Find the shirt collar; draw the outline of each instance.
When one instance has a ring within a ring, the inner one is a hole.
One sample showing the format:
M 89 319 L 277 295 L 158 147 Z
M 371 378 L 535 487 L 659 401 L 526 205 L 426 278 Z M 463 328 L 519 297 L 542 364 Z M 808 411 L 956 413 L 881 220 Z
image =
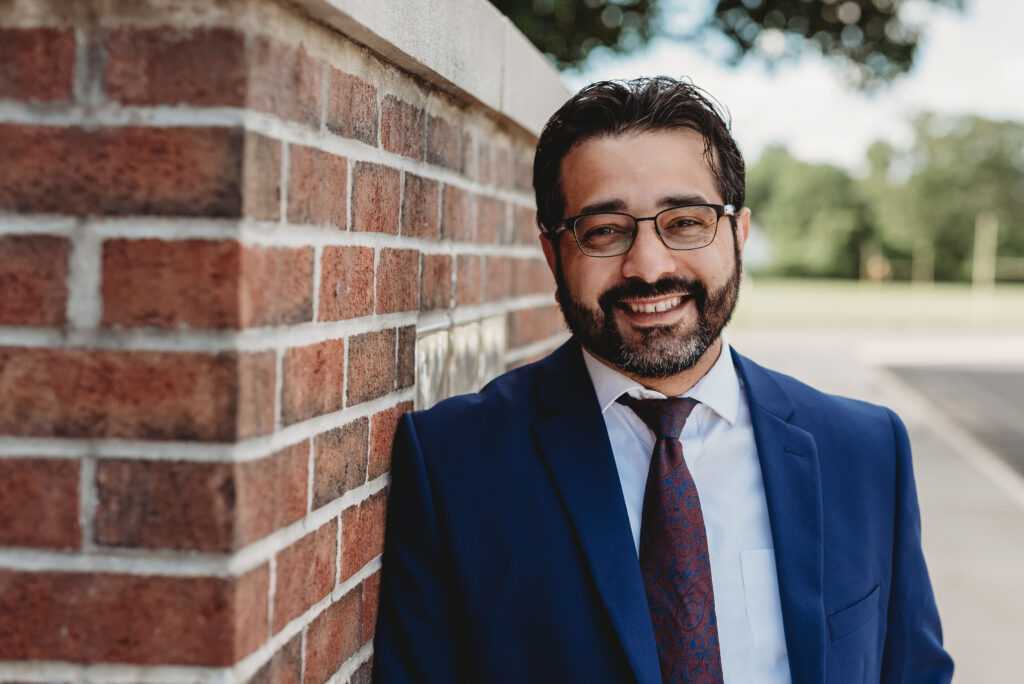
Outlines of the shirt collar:
M 681 396 L 694 398 L 712 410 L 731 425 L 735 423 L 738 414 L 740 397 L 740 382 L 733 363 L 729 345 L 723 335 L 720 355 L 709 371 L 689 390 Z M 586 367 L 592 381 L 602 413 L 608 410 L 622 394 L 628 393 L 638 398 L 667 398 L 663 394 L 644 387 L 634 380 L 596 359 L 589 351 L 581 347 Z

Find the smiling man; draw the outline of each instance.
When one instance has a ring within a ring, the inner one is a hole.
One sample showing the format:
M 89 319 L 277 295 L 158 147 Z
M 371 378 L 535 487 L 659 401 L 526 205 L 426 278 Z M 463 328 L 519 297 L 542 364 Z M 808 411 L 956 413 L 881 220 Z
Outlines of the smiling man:
M 373 675 L 378 682 L 752 682 L 949 682 L 951 673 L 921 549 L 918 512 L 907 433 L 888 409 L 824 394 L 755 364 L 729 348 L 722 335 L 737 300 L 750 215 L 744 201 L 744 161 L 715 103 L 688 82 L 659 78 L 597 83 L 578 92 L 549 121 L 539 140 L 533 172 L 543 250 L 557 282 L 557 298 L 573 338 L 549 357 L 496 379 L 478 394 L 457 397 L 403 418 L 396 436 Z

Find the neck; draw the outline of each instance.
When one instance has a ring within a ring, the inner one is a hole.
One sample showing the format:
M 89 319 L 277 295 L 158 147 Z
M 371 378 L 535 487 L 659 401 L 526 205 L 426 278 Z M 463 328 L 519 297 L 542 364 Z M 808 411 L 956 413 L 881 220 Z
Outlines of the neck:
M 653 378 L 641 377 L 625 371 L 591 352 L 598 361 L 617 371 L 626 375 L 646 388 L 659 392 L 668 397 L 680 396 L 694 386 L 708 372 L 718 359 L 723 347 L 720 335 L 708 348 L 695 365 L 677 374 L 664 378 Z

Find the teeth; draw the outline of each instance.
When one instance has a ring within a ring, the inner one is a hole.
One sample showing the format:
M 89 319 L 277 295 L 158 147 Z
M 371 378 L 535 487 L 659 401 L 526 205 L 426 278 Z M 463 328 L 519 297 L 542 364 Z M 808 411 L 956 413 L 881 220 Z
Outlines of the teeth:
M 631 310 L 636 313 L 656 313 L 666 311 L 679 305 L 682 299 L 681 296 L 653 303 L 627 303 Z

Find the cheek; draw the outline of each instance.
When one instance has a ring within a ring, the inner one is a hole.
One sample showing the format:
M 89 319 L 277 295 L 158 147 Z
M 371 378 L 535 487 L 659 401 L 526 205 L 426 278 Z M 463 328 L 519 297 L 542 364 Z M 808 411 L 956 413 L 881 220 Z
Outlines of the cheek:
M 563 261 L 563 270 L 567 284 L 574 297 L 584 302 L 594 303 L 602 293 L 618 282 L 618 272 L 614 265 L 605 262 L 614 260 L 594 259 L 584 256 L 585 262 L 575 259 Z

